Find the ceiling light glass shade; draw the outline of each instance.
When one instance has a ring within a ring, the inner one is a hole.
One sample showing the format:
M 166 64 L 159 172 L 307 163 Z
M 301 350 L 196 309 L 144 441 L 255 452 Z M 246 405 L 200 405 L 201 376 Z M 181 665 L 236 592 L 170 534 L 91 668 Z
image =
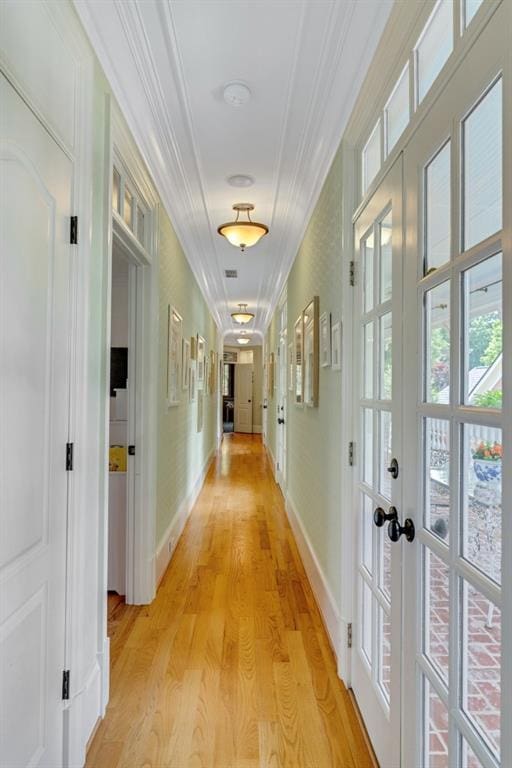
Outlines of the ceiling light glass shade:
M 231 314 L 232 319 L 237 323 L 241 325 L 247 324 L 254 318 L 254 314 L 246 311 L 247 304 L 238 304 L 240 310 Z
M 269 231 L 267 226 L 263 224 L 251 221 L 249 212 L 254 209 L 254 205 L 247 203 L 238 203 L 232 206 L 237 212 L 236 221 L 225 223 L 218 228 L 218 233 L 226 238 L 233 246 L 238 247 L 243 251 L 247 248 L 256 244 Z M 240 211 L 246 212 L 247 216 L 247 221 L 243 220 L 239 221 Z
M 237 340 L 238 344 L 243 345 L 245 345 L 249 343 L 250 340 L 251 339 L 243 337 L 245 338 L 238 338 Z

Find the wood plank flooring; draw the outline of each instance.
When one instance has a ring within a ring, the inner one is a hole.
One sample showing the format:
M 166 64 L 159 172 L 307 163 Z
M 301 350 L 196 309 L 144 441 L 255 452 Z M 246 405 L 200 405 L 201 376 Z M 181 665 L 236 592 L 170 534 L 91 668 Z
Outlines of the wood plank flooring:
M 370 768 L 374 765 L 349 694 L 337 677 L 334 658 L 284 511 L 283 497 L 274 481 L 260 436 L 229 435 L 224 438 L 222 450 L 209 475 L 152 605 L 140 607 L 127 606 L 121 601 L 109 600 L 109 626 L 111 641 L 111 697 L 106 717 L 100 725 L 88 753 L 87 768 Z

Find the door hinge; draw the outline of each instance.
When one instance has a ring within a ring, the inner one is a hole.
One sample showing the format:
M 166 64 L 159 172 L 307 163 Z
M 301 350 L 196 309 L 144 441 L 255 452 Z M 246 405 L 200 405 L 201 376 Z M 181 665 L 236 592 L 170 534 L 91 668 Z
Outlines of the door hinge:
M 352 623 L 348 623 L 347 626 L 347 646 L 349 649 L 352 648 Z
M 78 216 L 70 216 L 70 244 L 78 244 Z
M 356 268 L 355 261 L 351 261 L 350 263 L 349 270 L 349 281 L 351 287 L 355 286 L 355 282 Z
M 62 687 L 62 700 L 69 700 L 70 696 L 70 670 L 63 670 Z
M 355 460 L 355 442 L 351 441 L 348 446 L 348 462 L 349 466 L 354 466 Z
M 66 443 L 66 471 L 72 471 L 73 469 L 74 443 Z

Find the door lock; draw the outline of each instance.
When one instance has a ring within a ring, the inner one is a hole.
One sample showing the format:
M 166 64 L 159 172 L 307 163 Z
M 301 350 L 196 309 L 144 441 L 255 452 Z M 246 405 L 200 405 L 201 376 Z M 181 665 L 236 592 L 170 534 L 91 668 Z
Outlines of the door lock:
M 397 478 L 399 474 L 399 467 L 398 462 L 396 458 L 393 458 L 391 461 L 390 466 L 387 468 L 388 474 L 389 472 L 393 479 L 397 479 Z
M 128 448 L 128 454 L 132 456 L 136 455 L 135 454 L 135 445 L 129 445 Z

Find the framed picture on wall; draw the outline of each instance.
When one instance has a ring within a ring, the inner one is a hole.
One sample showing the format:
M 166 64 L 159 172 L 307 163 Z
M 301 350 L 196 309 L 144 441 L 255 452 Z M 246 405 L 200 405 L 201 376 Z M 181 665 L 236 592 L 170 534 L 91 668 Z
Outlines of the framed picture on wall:
M 198 390 L 197 395 L 197 432 L 201 432 L 203 428 L 203 402 L 204 394 L 202 390 Z
M 168 305 L 168 350 L 167 373 L 167 406 L 173 406 L 179 404 L 182 383 L 181 378 L 182 350 L 182 327 L 183 323 L 181 315 L 177 312 L 175 308 Z
M 196 385 L 198 390 L 202 390 L 204 388 L 205 380 L 205 366 L 206 346 L 206 342 L 204 338 L 198 334 L 197 337 L 197 380 Z
M 303 403 L 303 375 L 302 362 L 303 350 L 302 346 L 303 338 L 303 318 L 301 314 L 295 323 L 294 328 L 294 348 L 293 352 L 294 374 L 294 402 L 298 405 Z
M 190 359 L 192 360 L 196 360 L 197 358 L 197 340 L 195 336 L 190 337 Z
M 269 356 L 269 392 L 272 398 L 274 393 L 275 385 L 275 357 L 272 351 Z
M 216 373 L 217 369 L 216 362 L 216 354 L 213 349 L 210 352 L 209 379 L 209 393 L 214 394 L 216 390 Z
M 332 326 L 331 335 L 331 343 L 332 365 L 332 370 L 341 370 L 342 337 L 342 325 L 340 320 Z
M 183 390 L 189 389 L 190 367 L 190 344 L 189 340 L 184 338 L 182 342 L 182 386 Z
M 321 367 L 329 367 L 331 364 L 331 315 L 327 313 L 323 313 L 320 318 L 319 323 L 320 345 L 320 363 Z
M 192 359 L 190 363 L 189 384 L 189 401 L 193 403 L 196 399 L 196 371 L 197 361 Z
M 319 392 L 319 297 L 315 296 L 303 311 L 303 400 L 306 405 L 312 407 L 318 406 Z
M 293 356 L 293 352 L 294 346 L 292 341 L 288 345 L 288 387 L 289 391 L 293 391 L 294 387 L 294 373 Z

